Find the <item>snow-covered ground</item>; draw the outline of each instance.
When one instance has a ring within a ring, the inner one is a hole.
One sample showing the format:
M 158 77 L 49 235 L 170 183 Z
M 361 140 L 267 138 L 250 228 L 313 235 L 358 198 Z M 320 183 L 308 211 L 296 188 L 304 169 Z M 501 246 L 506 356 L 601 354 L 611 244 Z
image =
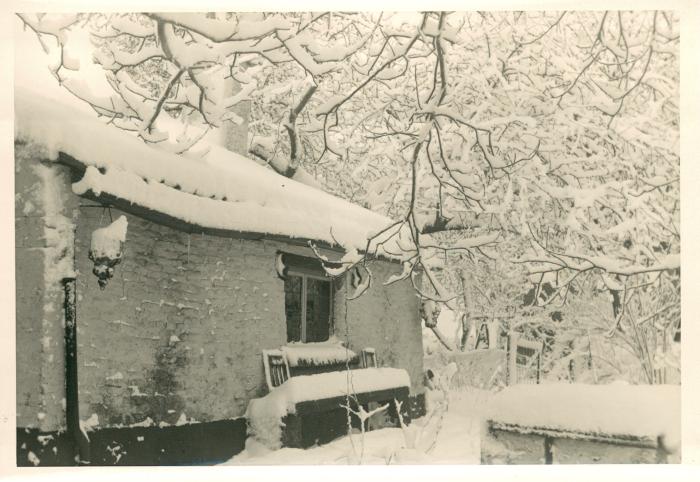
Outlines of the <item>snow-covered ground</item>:
M 407 448 L 410 444 L 401 428 L 386 428 L 365 433 L 363 444 L 362 435 L 358 433 L 340 438 L 328 444 L 307 449 L 285 448 L 272 451 L 249 439 L 245 450 L 231 459 L 224 465 L 263 465 L 278 464 L 301 465 L 336 464 L 480 464 L 480 432 L 484 407 L 488 406 L 488 401 L 492 394 L 487 391 L 471 389 L 463 391 L 450 391 L 449 396 L 449 407 L 441 423 L 441 427 L 436 440 L 434 436 L 436 426 L 441 422 L 435 418 L 425 417 L 413 421 L 409 428 L 408 438 L 416 434 L 415 448 Z M 430 392 L 434 395 L 428 397 L 428 404 L 439 402 L 440 392 Z
M 442 391 L 427 391 L 428 416 L 413 421 L 406 433 L 400 428 L 386 428 L 365 433 L 364 437 L 359 433 L 342 437 L 328 444 L 307 449 L 284 448 L 271 451 L 249 437 L 245 450 L 228 461 L 225 465 L 275 465 L 378 464 L 480 464 L 481 434 L 485 427 L 485 420 L 493 418 L 526 425 L 612 434 L 642 435 L 653 437 L 664 434 L 667 448 L 677 452 L 679 447 L 680 403 L 678 386 L 636 386 L 617 383 L 608 385 L 560 384 L 514 386 L 497 393 L 473 388 L 455 389 L 448 392 L 448 408 L 443 417 L 430 416 L 430 410 L 442 402 Z

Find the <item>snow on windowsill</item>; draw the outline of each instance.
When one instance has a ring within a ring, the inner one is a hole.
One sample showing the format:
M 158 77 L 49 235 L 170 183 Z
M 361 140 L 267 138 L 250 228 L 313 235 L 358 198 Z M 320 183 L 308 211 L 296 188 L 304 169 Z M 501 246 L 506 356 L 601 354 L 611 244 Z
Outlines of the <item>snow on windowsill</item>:
M 493 421 L 525 427 L 617 436 L 649 437 L 655 440 L 659 436 L 663 436 L 665 445 L 673 450 L 680 445 L 680 385 L 629 385 L 622 383 L 603 385 L 553 383 L 539 385 L 518 385 L 507 388 L 493 397 L 487 418 Z
M 337 338 L 333 337 L 327 341 L 323 342 L 305 343 L 293 342 L 281 347 L 280 350 L 286 357 L 290 367 L 323 366 L 351 362 L 357 359 L 356 353 L 346 347 Z

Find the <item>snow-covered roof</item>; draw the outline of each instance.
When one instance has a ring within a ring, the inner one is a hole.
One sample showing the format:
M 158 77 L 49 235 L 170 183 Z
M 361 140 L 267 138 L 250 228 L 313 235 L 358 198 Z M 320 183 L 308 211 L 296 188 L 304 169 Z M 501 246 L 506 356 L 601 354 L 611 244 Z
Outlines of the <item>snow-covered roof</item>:
M 680 441 L 680 385 L 630 385 L 623 383 L 603 385 L 553 383 L 538 385 L 516 385 L 503 390 L 491 400 L 489 418 L 493 421 L 525 427 L 617 436 L 634 436 L 656 440 L 657 436 L 664 435 L 667 446 L 677 446 Z
M 368 238 L 392 224 L 392 220 L 330 194 L 285 177 L 238 154 L 220 149 L 216 150 L 211 159 L 191 159 L 149 146 L 130 134 L 105 124 L 90 114 L 19 88 L 15 92 L 15 138 L 44 146 L 47 159 L 56 160 L 61 152 L 81 162 L 86 168 L 84 177 L 72 186 L 75 193 L 82 195 L 90 191 L 96 195 L 106 193 L 147 209 L 161 213 L 197 227 L 246 233 L 256 233 L 327 242 L 345 249 L 365 250 Z

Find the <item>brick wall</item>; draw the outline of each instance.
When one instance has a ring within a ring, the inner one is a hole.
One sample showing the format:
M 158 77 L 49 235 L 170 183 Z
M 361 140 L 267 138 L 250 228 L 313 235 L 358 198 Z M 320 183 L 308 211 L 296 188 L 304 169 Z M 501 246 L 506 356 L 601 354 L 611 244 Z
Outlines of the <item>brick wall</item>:
M 68 168 L 55 164 L 40 165 L 41 152 L 18 145 L 16 161 L 17 371 L 18 427 L 36 427 L 43 431 L 65 428 L 65 389 L 63 297 L 60 279 L 45 279 L 53 263 L 66 258 L 77 279 L 77 347 L 80 419 L 84 421 L 97 414 L 100 427 L 130 425 L 151 418 L 154 423 L 175 424 L 183 413 L 190 420 L 204 422 L 243 417 L 249 399 L 267 393 L 260 350 L 286 344 L 284 284 L 275 270 L 275 256 L 278 250 L 313 257 L 310 248 L 277 241 L 190 235 L 115 209 L 107 210 L 95 202 L 72 195 Z M 380 365 L 404 368 L 411 374 L 413 394 L 422 392 L 422 346 L 417 299 L 408 281 L 384 287 L 381 282 L 402 268 L 396 263 L 374 262 L 370 265 L 375 277 L 374 287 L 359 299 L 345 302 L 345 283 L 340 283 L 335 299 L 335 334 L 343 340 L 347 331 L 350 347 L 358 351 L 367 346 L 375 347 Z M 100 290 L 88 256 L 92 231 L 125 214 L 129 223 L 123 258 L 105 290 Z M 52 226 L 57 218 L 65 220 L 65 226 Z M 52 205 L 49 215 L 41 206 Z
M 262 394 L 264 378 L 260 349 L 282 344 L 285 340 L 283 284 L 277 276 L 274 265 L 276 246 L 266 242 L 186 234 L 127 214 L 129 224 L 123 260 L 106 289 L 101 292 L 91 271 L 92 264 L 87 258 L 92 230 L 109 222 L 109 213 L 100 208 L 83 207 L 76 238 L 77 265 L 81 274 L 78 284 L 78 333 L 80 410 L 82 420 L 95 413 L 103 425 L 132 424 L 150 417 L 156 422 L 175 423 L 182 413 L 198 421 L 208 421 L 241 416 L 245 411 L 248 399 Z M 112 219 L 122 214 L 112 208 Z
M 376 351 L 377 362 L 381 366 L 389 366 L 406 369 L 411 379 L 411 394 L 422 393 L 423 366 L 421 324 L 419 314 L 419 299 L 409 280 L 398 281 L 387 286 L 382 285 L 390 276 L 401 272 L 401 264 L 377 261 L 367 264 L 372 274 L 372 287 L 356 300 L 346 300 L 345 296 L 349 283 L 344 283 L 335 299 L 336 327 L 336 335 L 343 340 L 347 331 L 351 348 L 358 351 L 365 347 L 373 347 Z
M 190 235 L 127 214 L 129 225 L 123 260 L 105 290 L 99 290 L 88 255 L 91 231 L 124 214 L 114 209 L 109 212 L 83 201 L 76 236 L 76 263 L 78 270 L 78 346 L 80 405 L 81 420 L 97 414 L 101 425 L 134 424 L 150 418 L 156 423 L 175 423 L 182 414 L 201 422 L 243 416 L 249 399 L 266 394 L 261 349 L 279 347 L 286 342 L 283 281 L 278 277 L 275 268 L 275 255 L 279 250 L 313 257 L 309 249 L 279 242 Z M 345 326 L 350 328 L 350 347 L 358 350 L 367 346 L 376 347 L 380 364 L 406 368 L 414 381 L 413 390 L 420 392 L 422 346 L 418 318 L 418 301 L 408 283 L 398 283 L 385 288 L 377 281 L 375 287 L 358 300 L 348 302 L 347 311 L 342 307 L 345 293 L 343 288 L 336 295 L 336 335 L 344 340 Z M 371 264 L 379 281 L 400 269 L 399 265 L 378 262 Z

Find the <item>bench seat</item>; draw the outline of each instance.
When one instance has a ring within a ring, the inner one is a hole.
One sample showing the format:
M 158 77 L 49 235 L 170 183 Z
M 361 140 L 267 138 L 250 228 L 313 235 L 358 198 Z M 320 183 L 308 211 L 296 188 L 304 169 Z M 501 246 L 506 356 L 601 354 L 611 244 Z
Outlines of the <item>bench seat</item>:
M 407 400 L 409 392 L 408 387 L 397 387 L 393 388 L 373 391 L 354 394 L 353 401 L 361 405 L 365 405 L 371 402 L 385 402 L 394 400 L 403 401 Z M 342 408 L 345 410 L 343 406 L 347 404 L 347 396 L 339 396 L 335 397 L 301 402 L 295 403 L 295 413 L 298 415 L 304 415 L 327 411 Z
M 357 393 L 349 400 L 347 396 L 340 396 L 329 398 L 299 402 L 295 404 L 295 412 L 285 416 L 283 420 L 284 425 L 282 435 L 283 446 L 294 448 L 308 448 L 314 445 L 326 443 L 347 434 L 348 428 L 347 412 L 345 406 L 350 400 L 350 406 L 356 409 L 359 404 L 367 410 L 370 403 L 389 404 L 386 412 L 391 422 L 391 426 L 399 427 L 399 421 L 394 400 L 401 402 L 401 414 L 405 423 L 409 423 L 408 403 L 409 391 L 408 387 L 397 387 L 393 388 Z M 358 418 L 352 415 L 351 420 L 352 427 L 356 429 L 360 427 Z
M 378 368 L 372 367 L 288 377 L 281 382 L 280 377 L 289 373 L 283 355 L 280 359 L 271 358 L 267 363 L 273 369 L 268 377 L 270 381 L 279 380 L 280 384 L 272 387 L 266 396 L 250 401 L 247 413 L 253 432 L 266 432 L 275 419 L 280 419 L 282 430 L 279 438 L 283 446 L 305 448 L 318 443 L 326 443 L 348 432 L 348 417 L 346 405 L 357 411 L 360 406 L 368 411 L 380 404 L 388 404 L 386 414 L 393 426 L 398 426 L 399 420 L 394 400 L 400 401 L 402 415 L 407 422 L 409 418 L 408 407 L 410 379 L 406 370 L 386 367 Z M 352 426 L 359 429 L 359 418 L 355 415 L 350 415 Z M 270 357 L 280 357 L 279 353 L 270 353 Z

